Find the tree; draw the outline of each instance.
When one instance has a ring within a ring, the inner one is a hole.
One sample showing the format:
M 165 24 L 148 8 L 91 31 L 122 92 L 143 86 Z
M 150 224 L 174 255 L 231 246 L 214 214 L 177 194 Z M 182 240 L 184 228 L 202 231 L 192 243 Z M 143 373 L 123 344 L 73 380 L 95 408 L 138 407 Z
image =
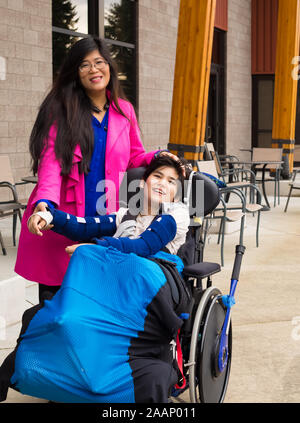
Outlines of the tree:
M 112 3 L 111 7 L 105 14 L 105 38 L 130 43 L 134 43 L 136 38 L 135 15 L 135 1 L 131 0 L 122 0 L 118 3 Z M 111 44 L 111 52 L 113 57 L 118 64 L 119 72 L 119 78 L 126 95 L 134 105 L 136 100 L 135 96 L 136 88 L 136 70 L 135 49 L 118 46 Z
M 74 31 L 78 31 L 76 25 L 78 23 L 79 17 L 76 18 L 77 13 L 75 4 L 74 6 L 70 0 L 52 0 L 52 24 L 53 26 Z M 78 39 L 78 37 L 74 37 L 69 35 L 56 32 L 53 32 L 53 38 L 52 42 L 53 48 L 53 74 L 55 78 L 55 76 L 65 57 L 67 53 L 70 48 Z

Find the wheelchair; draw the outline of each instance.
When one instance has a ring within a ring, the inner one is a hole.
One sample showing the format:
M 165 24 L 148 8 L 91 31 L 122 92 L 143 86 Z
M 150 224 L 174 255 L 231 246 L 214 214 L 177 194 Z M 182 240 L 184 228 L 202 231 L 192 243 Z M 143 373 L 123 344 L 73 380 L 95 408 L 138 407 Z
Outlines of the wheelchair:
M 221 270 L 220 264 L 203 262 L 202 226 L 200 218 L 210 213 L 218 205 L 220 196 L 218 188 L 213 181 L 201 173 L 191 172 L 183 194 L 183 200 L 189 207 L 191 221 L 185 244 L 181 246 L 177 254 L 180 258 L 164 253 L 146 258 L 133 254 L 125 254 L 113 248 L 96 247 L 92 245 L 77 249 L 71 260 L 60 291 L 24 312 L 21 331 L 15 350 L 9 354 L 0 368 L 0 401 L 5 401 L 9 386 L 24 394 L 60 402 L 167 402 L 169 396 L 176 397 L 189 388 L 191 402 L 218 403 L 224 400 L 230 373 L 232 345 L 232 327 L 230 317 L 242 259 L 245 248 L 239 244 L 236 248 L 236 256 L 229 295 L 223 295 L 219 289 L 212 286 L 211 276 Z M 130 208 L 130 199 L 135 195 L 145 168 L 129 170 L 120 191 L 120 206 L 126 205 Z M 135 278 L 127 278 L 129 268 L 133 273 Z M 134 181 L 136 187 L 131 191 L 130 184 Z
M 223 295 L 220 290 L 212 285 L 212 275 L 221 271 L 221 266 L 217 263 L 203 262 L 202 218 L 211 213 L 217 206 L 220 200 L 220 192 L 216 184 L 206 176 L 198 172 L 192 172 L 184 190 L 183 201 L 189 206 L 191 222 L 185 244 L 181 246 L 177 254 L 182 259 L 184 266 L 182 277 L 191 294 L 188 317 L 185 321 L 179 333 L 176 353 L 181 375 L 180 386 L 178 384 L 172 389 L 171 396 L 176 398 L 188 389 L 191 403 L 219 403 L 224 401 L 229 379 L 232 353 L 232 334 L 231 309 L 235 302 L 234 295 L 239 276 L 242 259 L 245 249 L 243 245 L 236 245 L 235 258 L 231 280 L 229 295 Z M 122 193 L 127 195 L 126 202 L 130 201 L 130 190 L 128 190 L 131 181 L 140 179 L 144 171 L 143 167 L 127 171 L 126 188 L 121 186 L 120 197 L 122 202 Z M 202 201 L 202 210 L 197 210 L 197 202 Z

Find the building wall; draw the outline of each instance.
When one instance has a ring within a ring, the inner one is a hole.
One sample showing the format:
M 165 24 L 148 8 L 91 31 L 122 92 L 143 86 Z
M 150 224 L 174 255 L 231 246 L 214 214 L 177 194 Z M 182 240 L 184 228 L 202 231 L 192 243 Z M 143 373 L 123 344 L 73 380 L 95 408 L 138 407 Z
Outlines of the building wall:
M 142 137 L 145 147 L 149 151 L 160 147 L 166 148 L 169 138 L 172 102 L 172 97 L 176 51 L 179 8 L 179 0 L 139 0 L 139 83 L 139 122 L 142 133 Z
M 37 109 L 52 80 L 52 44 L 51 21 L 51 0 L 0 0 L 0 154 L 8 154 L 10 159 L 16 181 L 29 174 L 30 164 L 28 149 L 29 136 L 37 113 Z M 20 198 L 32 190 L 32 185 L 18 187 Z
M 227 45 L 227 56 L 226 111 L 226 148 L 227 154 L 235 154 L 244 159 L 250 159 L 249 153 L 241 152 L 240 148 L 251 148 L 251 112 L 252 97 L 251 88 L 251 0 L 228 0 L 228 22 Z
M 0 0 L 0 154 L 9 154 L 16 180 L 29 173 L 30 161 L 28 150 L 28 139 L 40 104 L 52 81 L 51 9 L 51 0 Z M 146 150 L 166 147 L 169 140 L 174 70 L 176 51 L 178 19 L 180 0 L 139 0 L 139 66 L 138 79 L 139 101 L 139 121 Z M 251 143 L 251 0 L 228 0 L 227 67 L 227 81 L 226 128 L 227 152 L 238 154 L 241 147 L 250 149 Z M 20 188 L 28 192 L 33 188 L 29 186 Z

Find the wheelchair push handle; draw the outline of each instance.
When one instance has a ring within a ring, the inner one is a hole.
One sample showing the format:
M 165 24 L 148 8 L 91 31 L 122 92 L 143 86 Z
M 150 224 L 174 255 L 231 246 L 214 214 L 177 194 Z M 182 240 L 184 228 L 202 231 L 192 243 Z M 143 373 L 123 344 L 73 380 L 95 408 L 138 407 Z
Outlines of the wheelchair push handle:
M 236 251 L 235 260 L 233 268 L 231 280 L 238 280 L 239 278 L 240 271 L 242 259 L 246 248 L 242 245 L 237 245 L 236 247 Z
M 230 327 L 231 313 L 231 309 L 235 302 L 234 296 L 238 281 L 239 277 L 242 259 L 245 249 L 244 245 L 237 245 L 236 248 L 235 262 L 234 263 L 231 282 L 230 291 L 229 295 L 222 297 L 222 301 L 227 310 L 226 311 L 225 319 L 223 325 L 220 338 L 220 342 L 218 346 L 218 357 L 216 374 L 222 373 L 227 366 L 228 358 L 228 336 Z

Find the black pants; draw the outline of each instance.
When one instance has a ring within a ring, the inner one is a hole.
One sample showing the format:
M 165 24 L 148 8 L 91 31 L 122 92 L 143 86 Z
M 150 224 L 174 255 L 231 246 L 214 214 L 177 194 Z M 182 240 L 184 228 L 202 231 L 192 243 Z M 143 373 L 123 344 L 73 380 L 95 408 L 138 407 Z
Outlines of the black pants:
M 40 284 L 39 285 L 39 300 L 40 304 L 44 299 L 51 299 L 54 294 L 60 289 L 60 285 L 56 286 L 51 286 Z

